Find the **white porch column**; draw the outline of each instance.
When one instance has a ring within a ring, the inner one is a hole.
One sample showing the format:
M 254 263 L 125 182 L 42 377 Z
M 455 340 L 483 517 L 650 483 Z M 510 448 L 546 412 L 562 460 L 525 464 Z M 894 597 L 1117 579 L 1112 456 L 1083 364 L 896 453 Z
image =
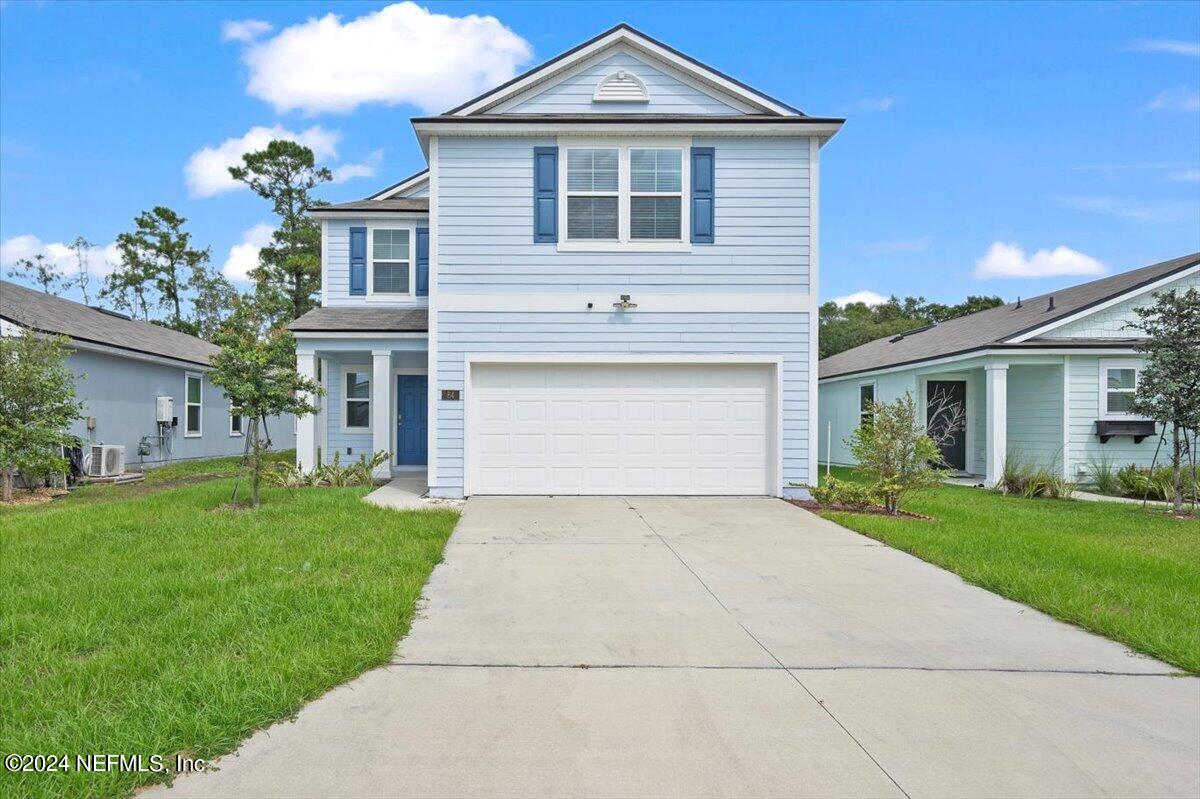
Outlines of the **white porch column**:
M 986 417 L 986 462 L 985 485 L 990 488 L 995 487 L 1002 477 L 1006 458 L 1007 428 L 1007 363 L 987 363 L 985 367 Z
M 296 450 L 297 467 L 303 472 L 310 472 L 318 465 L 316 461 L 317 419 L 317 414 L 308 414 L 297 419 Z M 305 352 L 297 351 L 297 370 L 300 376 L 315 381 L 316 377 L 316 356 L 314 352 Z M 305 398 L 307 402 L 312 403 L 313 399 L 312 394 L 306 394 Z
M 389 453 L 389 459 L 375 469 L 375 478 L 388 478 L 391 473 L 391 431 L 394 424 L 394 418 L 391 406 L 392 363 L 390 350 L 373 350 L 373 373 L 371 385 L 371 412 L 372 446 L 373 452 L 385 451 Z

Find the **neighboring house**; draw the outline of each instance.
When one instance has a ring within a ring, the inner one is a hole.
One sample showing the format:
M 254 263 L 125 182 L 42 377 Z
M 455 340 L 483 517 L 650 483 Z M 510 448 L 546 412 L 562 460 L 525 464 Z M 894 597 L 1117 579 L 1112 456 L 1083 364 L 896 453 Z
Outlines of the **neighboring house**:
M 66 364 L 75 375 L 76 397 L 83 402 L 83 417 L 70 430 L 83 441 L 85 456 L 89 444 L 125 445 L 127 469 L 181 460 L 243 453 L 246 419 L 236 413 L 221 391 L 209 381 L 210 359 L 220 348 L 197 337 L 71 301 L 5 281 L 0 281 L 0 333 L 8 335 L 16 326 L 69 337 L 70 354 Z M 268 419 L 268 430 L 274 449 L 291 449 L 295 441 L 295 420 L 290 416 Z M 158 424 L 158 397 L 172 398 L 171 421 Z
M 364 200 L 313 210 L 322 223 L 322 306 L 294 322 L 300 370 L 319 379 L 327 391 L 320 415 L 299 421 L 299 466 L 388 450 L 392 469 L 427 469 L 431 495 L 447 497 L 481 494 L 784 494 L 813 477 L 817 455 L 815 423 L 819 151 L 843 121 L 808 116 L 623 24 L 444 114 L 412 120 L 430 168 Z
M 1125 326 L 1137 318 L 1132 308 L 1152 304 L 1155 291 L 1200 287 L 1200 257 L 1197 253 L 868 343 L 820 361 L 819 413 L 822 448 L 829 444 L 833 464 L 853 463 L 845 441 L 865 414 L 870 401 L 890 401 L 910 391 L 930 416 L 930 402 L 942 397 L 965 408 L 965 429 L 943 448 L 944 459 L 957 471 L 983 476 L 987 486 L 997 483 L 1009 455 L 1026 464 L 1059 470 L 1070 480 L 1087 475 L 1092 462 L 1151 464 L 1162 428 L 1128 411 L 1144 357 L 1133 348 L 1142 334 Z

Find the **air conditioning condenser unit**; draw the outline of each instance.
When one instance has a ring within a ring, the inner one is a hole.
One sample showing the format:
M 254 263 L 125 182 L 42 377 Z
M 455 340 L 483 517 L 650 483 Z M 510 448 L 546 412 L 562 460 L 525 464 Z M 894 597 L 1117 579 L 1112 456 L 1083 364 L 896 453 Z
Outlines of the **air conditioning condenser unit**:
M 91 456 L 88 474 L 92 477 L 116 477 L 122 475 L 125 470 L 125 447 L 121 445 L 106 445 L 100 444 L 91 446 Z

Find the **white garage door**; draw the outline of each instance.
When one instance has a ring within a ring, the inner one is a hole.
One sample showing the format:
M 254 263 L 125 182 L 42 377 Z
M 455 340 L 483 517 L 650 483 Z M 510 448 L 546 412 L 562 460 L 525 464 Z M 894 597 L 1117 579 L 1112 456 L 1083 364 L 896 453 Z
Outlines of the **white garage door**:
M 773 367 L 764 365 L 695 364 L 691 365 L 527 364 L 477 364 L 472 367 L 467 452 L 470 494 L 633 494 L 740 495 L 773 493 L 770 485 L 773 421 Z

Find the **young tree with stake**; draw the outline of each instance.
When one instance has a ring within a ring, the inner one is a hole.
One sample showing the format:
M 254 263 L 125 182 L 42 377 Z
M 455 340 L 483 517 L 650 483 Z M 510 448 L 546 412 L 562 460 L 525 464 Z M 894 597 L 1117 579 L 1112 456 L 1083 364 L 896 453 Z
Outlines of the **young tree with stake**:
M 213 339 L 223 349 L 212 361 L 214 369 L 210 376 L 212 383 L 223 389 L 233 407 L 248 418 L 246 465 L 251 477 L 251 505 L 259 508 L 259 488 L 265 465 L 264 456 L 271 443 L 263 435 L 261 425 L 266 418 L 283 414 L 304 415 L 317 412 L 311 400 L 323 391 L 315 382 L 300 375 L 296 369 L 294 336 L 282 327 L 266 330 L 263 312 L 251 301 L 240 297 L 235 301 L 232 314 Z

